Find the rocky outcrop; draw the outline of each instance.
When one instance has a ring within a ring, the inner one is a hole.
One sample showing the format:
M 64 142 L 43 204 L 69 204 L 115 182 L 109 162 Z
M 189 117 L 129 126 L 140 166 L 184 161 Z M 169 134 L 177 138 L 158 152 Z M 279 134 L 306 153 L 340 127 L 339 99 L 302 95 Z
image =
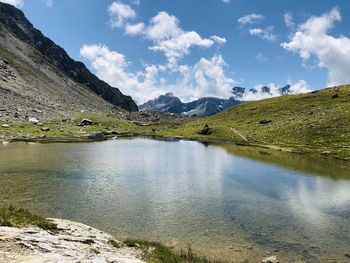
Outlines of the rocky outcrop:
M 59 226 L 57 232 L 49 232 L 36 227 L 19 228 L 5 227 L 0 227 L 0 262 L 14 263 L 15 262 L 64 262 L 71 263 L 82 262 L 86 263 L 99 262 L 140 263 L 145 262 L 140 259 L 142 252 L 136 248 L 131 248 L 123 245 L 122 242 L 115 241 L 112 236 L 103 232 L 83 224 L 61 219 L 50 219 Z
M 68 56 L 64 49 L 57 45 L 51 40 L 43 35 L 39 30 L 35 29 L 31 23 L 27 20 L 22 11 L 19 10 L 11 5 L 3 3 L 0 3 L 0 26 L 5 28 L 20 40 L 29 44 L 36 50 L 43 54 L 50 63 L 51 63 L 65 75 L 74 81 L 86 87 L 86 89 L 90 90 L 100 96 L 105 100 L 113 104 L 129 111 L 136 111 L 138 110 L 137 106 L 130 96 L 125 96 L 116 88 L 112 87 L 92 74 L 85 66 L 83 63 L 75 61 Z

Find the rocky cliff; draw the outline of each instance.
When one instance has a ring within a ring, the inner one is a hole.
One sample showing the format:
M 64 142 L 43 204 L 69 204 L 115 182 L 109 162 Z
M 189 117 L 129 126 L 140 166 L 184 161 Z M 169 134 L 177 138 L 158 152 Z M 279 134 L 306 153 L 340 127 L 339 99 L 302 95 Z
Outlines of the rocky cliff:
M 138 111 L 137 106 L 130 96 L 125 96 L 116 88 L 112 87 L 92 74 L 83 63 L 75 61 L 69 57 L 65 50 L 46 37 L 27 20 L 22 11 L 8 4 L 0 3 L 0 57 L 2 69 L 0 69 L 1 78 L 0 83 L 0 93 L 8 92 L 9 94 L 18 93 L 17 99 L 22 95 L 25 97 L 32 97 L 22 91 L 30 92 L 31 88 L 33 92 L 41 97 L 45 97 L 48 102 L 51 99 L 43 93 L 45 92 L 54 93 L 52 97 L 53 100 L 51 104 L 64 104 L 65 101 L 73 100 L 77 105 L 82 104 L 94 106 L 100 108 L 108 104 L 101 102 L 101 98 L 109 103 L 129 111 Z M 36 98 L 28 98 L 31 100 Z

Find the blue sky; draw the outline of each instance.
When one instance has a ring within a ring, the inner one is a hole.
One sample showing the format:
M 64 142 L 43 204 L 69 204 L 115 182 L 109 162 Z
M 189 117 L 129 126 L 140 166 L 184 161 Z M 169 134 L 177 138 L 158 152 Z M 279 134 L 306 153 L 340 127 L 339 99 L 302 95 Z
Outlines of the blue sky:
M 269 85 L 272 91 L 285 84 L 290 83 L 295 93 L 322 88 L 331 85 L 350 83 L 350 78 L 347 73 L 350 66 L 350 18 L 346 14 L 350 14 L 350 2 L 346 0 L 341 1 L 319 0 L 296 1 L 288 0 L 229 0 L 119 0 L 0 0 L 4 2 L 10 2 L 23 10 L 27 17 L 36 27 L 66 50 L 70 56 L 85 63 L 98 76 L 141 102 L 169 91 L 185 100 L 189 100 L 204 96 L 230 97 L 230 87 L 239 86 L 258 89 L 263 85 Z M 266 95 L 258 94 L 251 98 L 247 93 L 247 99 L 259 99 Z

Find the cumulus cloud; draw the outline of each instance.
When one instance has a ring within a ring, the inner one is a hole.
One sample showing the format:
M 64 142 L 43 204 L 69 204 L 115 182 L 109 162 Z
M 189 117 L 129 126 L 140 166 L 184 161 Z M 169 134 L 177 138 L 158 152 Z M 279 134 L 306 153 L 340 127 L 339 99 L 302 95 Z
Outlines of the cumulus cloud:
M 339 9 L 336 7 L 321 16 L 314 16 L 310 18 L 304 23 L 298 26 L 298 30 L 291 38 L 289 42 L 285 42 L 280 45 L 288 51 L 299 53 L 299 54 L 303 61 L 307 61 L 311 56 L 315 56 L 317 58 L 319 67 L 328 69 L 328 85 L 331 86 L 350 83 L 350 76 L 349 72 L 350 64 L 350 40 L 348 37 L 341 35 L 337 37 L 330 35 L 329 31 L 333 28 L 335 23 L 341 21 L 341 15 Z
M 250 35 L 256 36 L 262 39 L 267 40 L 272 42 L 276 40 L 277 38 L 275 34 L 274 33 L 274 27 L 272 26 L 270 26 L 263 29 L 261 28 L 253 28 L 249 30 Z
M 133 18 L 137 15 L 131 8 L 130 6 L 114 2 L 112 17 L 113 24 L 117 27 L 124 27 L 125 33 L 134 36 L 139 35 L 149 40 L 153 43 L 149 48 L 150 50 L 164 53 L 168 60 L 169 66 L 174 67 L 180 59 L 190 52 L 190 49 L 195 46 L 205 48 L 209 48 L 215 43 L 222 45 L 226 43 L 226 39 L 215 35 L 209 38 L 204 38 L 194 31 L 185 31 L 180 26 L 180 22 L 175 16 L 163 11 L 151 18 L 148 25 L 142 23 L 130 24 L 126 22 L 129 18 Z M 116 15 L 114 14 L 126 14 L 124 15 Z M 120 7 L 121 4 L 123 8 Z
M 15 6 L 19 8 L 22 8 L 24 4 L 24 0 L 0 0 L 0 2 L 10 4 Z
M 136 35 L 141 34 L 145 27 L 144 23 L 139 23 L 135 24 L 127 24 L 125 28 L 125 30 L 126 34 L 131 35 Z
M 115 1 L 108 7 L 108 11 L 110 16 L 110 23 L 111 27 L 123 27 L 125 24 L 127 20 L 131 19 L 136 17 L 136 12 L 128 5 Z
M 258 84 L 252 89 L 246 90 L 243 95 L 241 99 L 243 101 L 255 101 L 283 95 L 286 95 L 281 92 L 281 86 L 279 86 L 273 83 L 271 83 L 267 85 Z M 300 80 L 296 82 L 291 82 L 293 81 L 289 80 L 287 82 L 290 86 L 288 90 L 287 94 L 295 94 L 306 93 L 311 91 L 306 81 L 304 80 Z
M 202 58 L 192 66 L 184 65 L 179 65 L 174 72 L 164 72 L 164 67 L 160 65 L 145 65 L 142 72 L 131 73 L 128 69 L 129 64 L 126 60 L 124 55 L 114 51 L 103 45 L 94 44 L 96 45 L 85 45 L 81 48 L 80 53 L 85 59 L 89 60 L 97 76 L 111 85 L 116 87 L 126 94 L 132 95 L 138 103 L 141 103 L 165 93 L 171 91 L 185 100 L 191 100 L 206 96 L 212 96 L 226 98 L 230 96 L 230 91 L 235 81 L 225 75 L 224 70 L 226 64 L 221 55 L 214 55 L 211 59 Z M 169 83 L 162 76 L 162 74 L 171 74 L 176 81 Z
M 264 16 L 260 14 L 252 13 L 239 18 L 238 21 L 238 23 L 242 25 L 249 24 L 255 24 L 265 19 L 265 17 Z
M 221 1 L 227 4 L 231 3 L 230 2 L 230 0 L 223 0 Z

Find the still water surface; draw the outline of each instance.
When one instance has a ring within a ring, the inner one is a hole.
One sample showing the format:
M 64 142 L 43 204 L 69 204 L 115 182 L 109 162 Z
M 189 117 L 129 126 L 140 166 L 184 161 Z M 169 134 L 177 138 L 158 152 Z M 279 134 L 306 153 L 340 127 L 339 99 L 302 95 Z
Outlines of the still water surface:
M 197 142 L 181 141 L 170 142 L 144 139 L 133 139 L 84 144 L 16 144 L 0 145 L 0 206 L 11 204 L 29 208 L 44 215 L 81 221 L 122 238 L 132 237 L 163 241 L 177 248 L 183 248 L 190 244 L 198 252 L 214 257 L 227 259 L 231 262 L 241 262 L 248 259 L 252 262 L 258 262 L 261 257 L 271 254 L 276 255 L 285 262 L 350 262 L 345 255 L 350 252 L 350 167 L 340 162 L 312 159 L 301 156 L 253 148 L 222 145 L 205 145 Z

